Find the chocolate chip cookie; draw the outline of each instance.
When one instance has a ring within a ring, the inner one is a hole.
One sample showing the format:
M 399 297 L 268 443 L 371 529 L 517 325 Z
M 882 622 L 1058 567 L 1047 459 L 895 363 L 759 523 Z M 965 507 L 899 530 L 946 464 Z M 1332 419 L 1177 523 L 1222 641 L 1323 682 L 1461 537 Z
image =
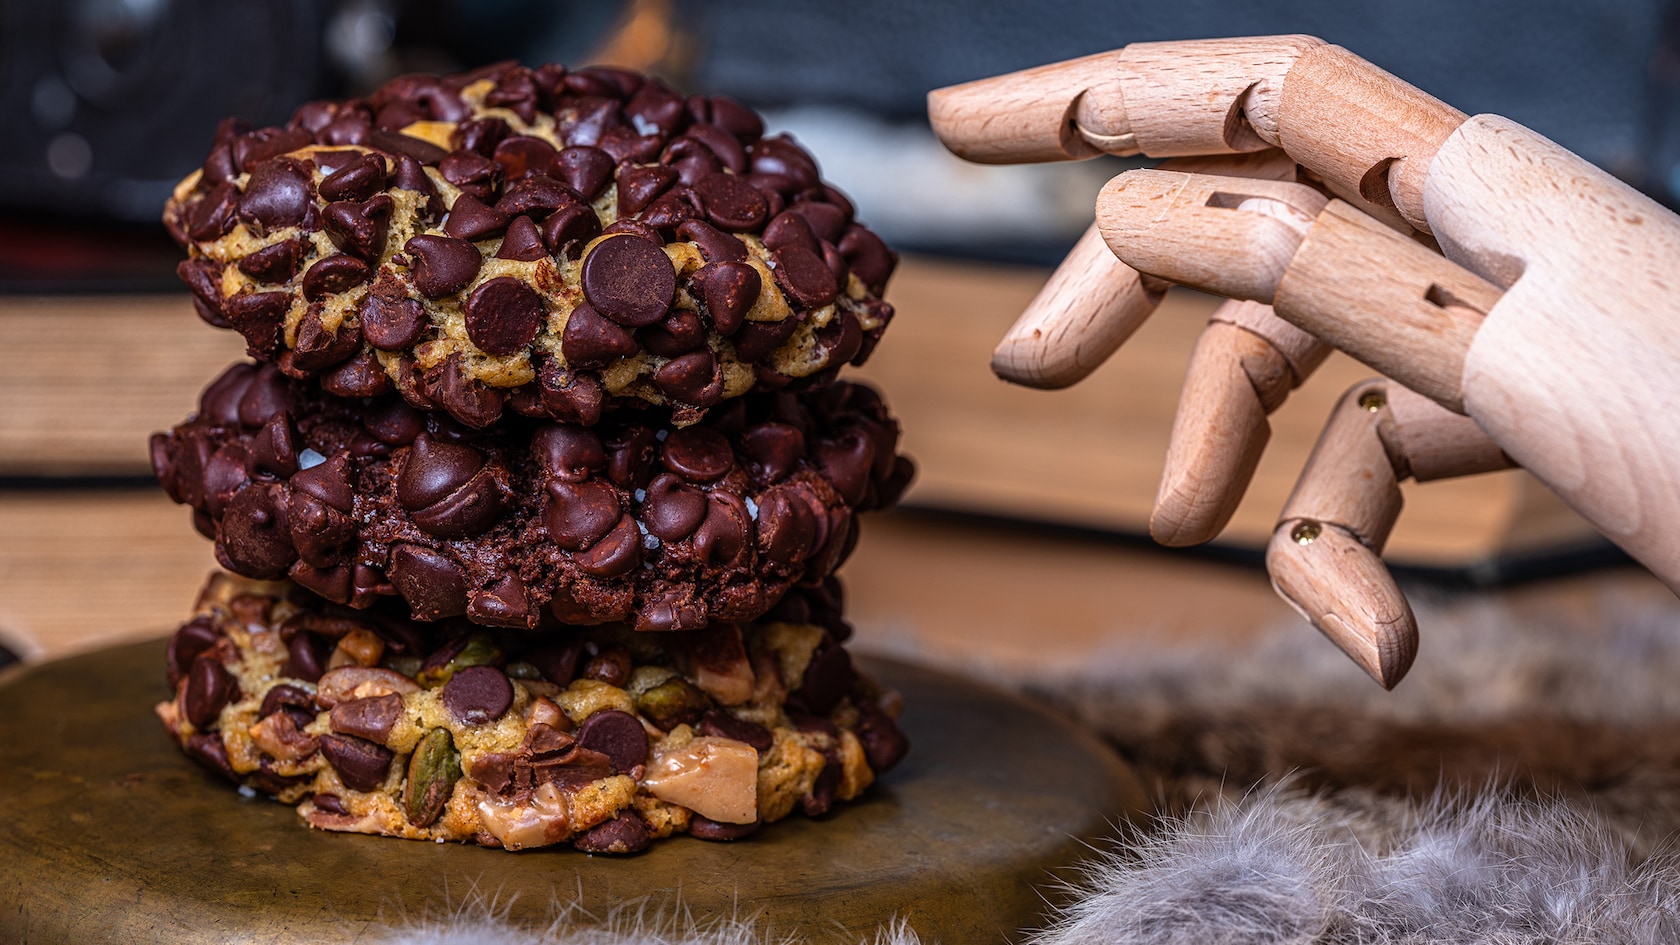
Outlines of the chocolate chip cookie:
M 868 357 L 894 313 L 880 297 L 897 256 L 856 219 L 847 197 L 822 181 L 812 156 L 786 136 L 767 136 L 757 114 L 725 98 L 677 94 L 658 80 L 619 70 L 504 65 L 454 77 L 398 77 L 366 99 L 305 104 L 285 127 L 253 129 L 235 120 L 222 123 L 205 166 L 180 182 L 164 220 L 191 258 L 178 268 L 204 321 L 241 332 L 252 354 L 295 378 L 314 377 L 338 397 L 372 397 L 394 390 L 417 409 L 445 411 L 464 426 L 485 429 L 507 412 L 592 426 L 615 399 L 664 404 L 681 427 L 729 399 L 754 391 L 815 388 Z
M 198 529 L 215 540 L 217 559 L 232 572 L 261 580 L 288 577 L 329 601 L 364 609 L 389 596 L 402 598 L 414 619 L 432 621 L 463 615 L 479 625 L 519 628 L 628 622 L 639 630 L 698 630 L 716 621 L 742 622 L 761 617 L 794 585 L 817 589 L 849 553 L 856 538 L 856 514 L 895 503 L 914 471 L 909 460 L 897 454 L 898 426 L 872 389 L 845 381 L 808 394 L 762 393 L 736 398 L 695 424 L 679 428 L 664 409 L 614 411 L 592 427 L 509 416 L 477 431 L 444 414 L 419 412 L 393 393 L 365 400 L 331 397 L 316 380 L 290 380 L 276 365 L 237 364 L 206 388 L 195 416 L 152 441 L 153 468 L 173 500 L 191 506 Z
M 698 631 L 640 635 L 619 624 L 538 635 L 480 629 L 463 621 L 421 624 L 379 607 L 363 611 L 332 605 L 291 585 L 217 574 L 202 592 L 195 617 L 173 634 L 165 660 L 173 697 L 155 708 L 169 733 L 190 757 L 213 773 L 296 807 L 317 828 L 519 849 L 565 843 L 592 853 L 632 853 L 678 832 L 714 840 L 735 840 L 798 810 L 815 817 L 854 797 L 904 756 L 908 744 L 895 722 L 897 699 L 858 673 L 841 645 L 821 627 L 792 622 L 719 623 Z

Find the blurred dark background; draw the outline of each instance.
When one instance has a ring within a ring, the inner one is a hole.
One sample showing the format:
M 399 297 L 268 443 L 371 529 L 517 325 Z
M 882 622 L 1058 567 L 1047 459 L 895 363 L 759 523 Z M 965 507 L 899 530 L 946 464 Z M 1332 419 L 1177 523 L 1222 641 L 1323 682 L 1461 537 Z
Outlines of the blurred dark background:
M 680 87 L 726 93 L 769 112 L 772 126 L 792 131 L 824 158 L 826 176 L 853 192 L 866 218 L 902 247 L 1052 262 L 1088 220 L 1088 198 L 1116 166 L 1009 169 L 964 168 L 942 152 L 926 130 L 922 99 L 929 88 L 1146 40 L 1308 31 L 1339 43 L 1471 113 L 1496 111 L 1537 129 L 1672 205 L 1680 191 L 1680 1 L 1492 0 L 1362 4 L 1326 0 L 1063 3 L 758 0 L 592 0 L 273 0 L 233 3 L 210 0 L 0 0 L 0 288 L 27 291 L 102 288 L 124 290 L 168 285 L 175 256 L 154 220 L 172 184 L 200 162 L 217 119 L 235 113 L 259 125 L 282 122 L 303 100 L 362 93 L 402 71 L 451 71 L 498 60 L 604 62 L 654 70 Z

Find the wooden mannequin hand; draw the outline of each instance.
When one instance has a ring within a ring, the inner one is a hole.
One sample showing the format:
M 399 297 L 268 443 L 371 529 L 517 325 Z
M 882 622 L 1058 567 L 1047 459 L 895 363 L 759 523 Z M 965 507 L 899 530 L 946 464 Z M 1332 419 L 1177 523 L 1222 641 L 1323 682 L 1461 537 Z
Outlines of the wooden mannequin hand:
M 1498 116 L 1466 116 L 1347 52 L 1309 36 L 1145 44 L 932 92 L 928 102 L 935 132 L 958 155 L 986 163 L 1075 159 L 1108 153 L 1174 158 L 1159 169 L 1121 173 L 1099 196 L 1095 224 L 998 348 L 992 366 L 1004 379 L 1039 387 L 1067 386 L 1090 373 L 1147 317 L 1169 282 L 1189 285 L 1234 299 L 1216 313 L 1193 354 L 1150 531 L 1165 544 L 1206 542 L 1226 525 L 1265 445 L 1268 416 L 1334 346 L 1386 375 L 1350 390 L 1336 409 L 1281 517 L 1266 559 L 1279 592 L 1386 687 L 1403 677 L 1417 648 L 1415 619 L 1378 556 L 1401 506 L 1397 484 L 1523 465 L 1674 589 L 1680 586 L 1680 413 L 1670 409 L 1680 387 L 1680 218 L 1541 136 Z

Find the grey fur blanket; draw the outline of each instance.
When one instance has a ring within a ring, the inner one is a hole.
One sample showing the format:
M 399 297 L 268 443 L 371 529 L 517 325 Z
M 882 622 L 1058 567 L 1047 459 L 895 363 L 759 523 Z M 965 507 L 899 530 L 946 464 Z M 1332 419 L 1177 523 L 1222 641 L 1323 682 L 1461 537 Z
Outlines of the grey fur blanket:
M 1035 945 L 1287 943 L 1498 943 L 1680 943 L 1680 860 L 1669 846 L 1680 822 L 1680 605 L 1611 603 L 1585 618 L 1519 619 L 1488 604 L 1444 605 L 1419 613 L 1426 639 L 1413 673 L 1392 693 L 1384 693 L 1323 640 L 1302 625 L 1282 626 L 1249 647 L 1115 652 L 1070 675 L 1026 680 L 968 666 L 1062 707 L 1105 735 L 1137 768 L 1155 795 L 1159 818 L 1127 829 L 1070 884 L 1071 902 L 1047 929 L 1023 930 L 1020 939 Z M 470 923 L 443 921 L 392 930 L 391 941 L 445 945 L 748 945 L 769 940 L 747 919 L 712 927 L 635 912 L 600 920 L 560 914 L 552 928 L 525 932 L 483 921 L 494 908 L 478 903 Z M 878 945 L 913 945 L 917 938 L 906 928 L 883 927 Z

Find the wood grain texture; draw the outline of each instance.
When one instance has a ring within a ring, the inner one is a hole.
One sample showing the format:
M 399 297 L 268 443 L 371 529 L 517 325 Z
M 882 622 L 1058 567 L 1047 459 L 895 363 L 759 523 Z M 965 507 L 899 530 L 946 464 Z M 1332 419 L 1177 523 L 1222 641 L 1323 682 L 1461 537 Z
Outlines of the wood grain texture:
M 185 293 L 129 297 L 0 298 L 0 403 L 0 475 L 135 474 L 150 470 L 145 434 L 177 424 L 195 406 L 197 393 L 221 368 L 243 355 L 244 341 L 234 332 L 209 328 L 197 318 Z
M 1508 290 L 1487 316 L 1468 353 L 1463 380 L 1466 410 L 1513 457 L 1671 586 L 1680 589 L 1680 475 L 1675 475 L 1680 416 L 1673 408 L 1680 394 L 1680 218 L 1554 143 L 1504 118 L 1481 115 L 1465 123 L 1438 153 L 1425 192 L 1425 206 L 1446 255 Z
M 935 90 L 928 94 L 928 111 L 933 130 L 947 148 L 963 158 L 980 163 L 1020 163 L 1087 158 L 1104 152 L 1081 135 L 1081 128 L 1092 135 L 1110 139 L 1109 153 L 1135 153 L 1135 147 L 1128 147 L 1127 110 L 1119 84 L 1119 51 L 1112 51 Z
M 1500 289 L 1482 278 L 1370 218 L 1342 201 L 1332 201 L 1314 222 L 1278 284 L 1272 305 L 1279 316 L 1384 374 L 1452 409 L 1461 410 L 1464 360 L 1482 323 L 1482 315 L 1499 299 Z
M 1380 554 L 1403 508 L 1398 475 L 1382 428 L 1393 423 L 1384 406 L 1388 382 L 1375 379 L 1350 388 L 1338 402 L 1279 517 L 1280 522 L 1303 520 L 1338 525 Z
M 1270 302 L 1308 227 L 1326 203 L 1326 197 L 1306 185 L 1290 182 L 1209 176 L 1158 170 L 1134 170 L 1118 175 L 1104 186 L 1097 199 L 1096 220 L 1107 244 L 1117 257 L 1140 272 L 1226 297 Z
M 1093 222 L 1005 335 L 992 354 L 992 369 L 999 377 L 1028 387 L 1051 389 L 1065 388 L 1085 378 L 1119 348 L 1155 310 L 1163 293 L 1146 288 L 1139 273 L 1114 256 Z
M 1297 520 L 1285 520 L 1274 535 L 1267 551 L 1266 564 L 1278 593 L 1385 689 L 1392 689 L 1408 671 L 1416 655 L 1418 643 L 1417 622 L 1409 604 L 1376 552 L 1350 533 L 1334 525 L 1324 525 L 1309 540 L 1297 535 Z
M 1334 190 L 1355 192 L 1375 204 L 1393 206 L 1414 229 L 1430 231 L 1423 198 L 1424 182 L 1437 148 L 1466 118 L 1465 114 L 1399 79 L 1341 47 L 1325 45 L 1304 51 L 1283 81 L 1278 115 L 1279 143 L 1295 160 L 1332 184 Z
M 1120 85 L 1126 103 L 1129 128 L 1141 151 L 1153 158 L 1252 151 L 1279 146 L 1279 103 L 1286 77 L 1297 60 L 1324 41 L 1307 35 L 1275 36 L 1130 44 L 1121 51 Z

